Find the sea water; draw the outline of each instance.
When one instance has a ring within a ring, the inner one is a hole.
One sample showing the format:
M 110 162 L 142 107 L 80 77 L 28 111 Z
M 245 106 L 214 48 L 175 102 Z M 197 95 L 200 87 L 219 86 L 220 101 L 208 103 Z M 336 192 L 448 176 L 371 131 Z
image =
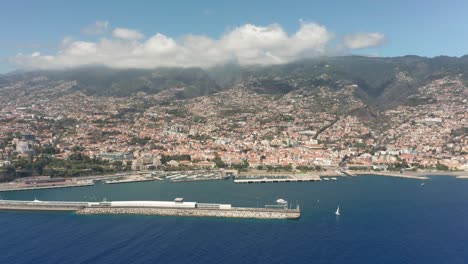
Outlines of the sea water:
M 168 182 L 147 182 L 123 184 L 99 184 L 87 187 L 11 192 L 0 193 L 3 199 L 40 200 L 68 200 L 99 201 L 105 198 L 109 200 L 171 200 L 177 197 L 184 197 L 186 201 L 213 203 L 229 203 L 235 206 L 265 206 L 282 197 L 294 205 L 299 203 L 302 213 L 300 220 L 263 220 L 119 215 L 81 216 L 66 212 L 0 212 L 0 263 L 215 263 L 468 263 L 468 181 L 446 176 L 434 176 L 422 186 L 420 180 L 376 176 L 342 177 L 335 181 L 293 183 L 235 184 L 231 181 L 193 182 L 172 183 Z M 340 217 L 333 214 L 339 204 L 341 213 Z

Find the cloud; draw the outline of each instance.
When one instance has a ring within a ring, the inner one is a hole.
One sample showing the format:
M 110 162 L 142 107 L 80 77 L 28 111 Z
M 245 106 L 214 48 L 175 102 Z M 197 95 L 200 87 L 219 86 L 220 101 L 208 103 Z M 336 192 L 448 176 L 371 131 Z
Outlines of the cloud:
M 112 33 L 114 37 L 126 40 L 138 40 L 144 38 L 144 35 L 141 33 L 139 31 L 125 28 L 116 28 Z
M 356 33 L 352 34 L 349 34 L 344 36 L 343 41 L 344 39 L 344 46 L 349 49 L 360 49 L 378 46 L 382 44 L 384 42 L 385 38 L 384 34 L 380 33 Z
M 102 34 L 106 32 L 110 29 L 110 23 L 107 21 L 96 21 L 95 23 L 87 26 L 82 29 L 81 32 L 86 35 L 98 35 Z
M 10 60 L 21 68 L 38 69 L 58 69 L 93 64 L 98 64 L 116 68 L 144 68 L 167 67 L 210 67 L 227 63 L 237 63 L 241 65 L 266 65 L 286 63 L 299 59 L 336 53 L 336 47 L 332 47 L 332 42 L 335 37 L 324 25 L 302 21 L 295 33 L 289 34 L 278 24 L 273 24 L 262 26 L 247 24 L 230 29 L 218 38 L 190 34 L 174 39 L 159 32 L 148 38 L 138 31 L 124 28 L 116 28 L 110 38 L 102 38 L 97 41 L 85 41 L 65 39 L 60 48 L 55 54 L 47 55 L 40 53 L 33 53 L 28 55 L 20 54 Z M 360 34 L 356 37 L 352 35 L 345 36 L 346 46 L 352 49 L 365 47 L 381 41 L 372 36 L 380 33 Z M 371 36 L 366 39 L 361 36 Z

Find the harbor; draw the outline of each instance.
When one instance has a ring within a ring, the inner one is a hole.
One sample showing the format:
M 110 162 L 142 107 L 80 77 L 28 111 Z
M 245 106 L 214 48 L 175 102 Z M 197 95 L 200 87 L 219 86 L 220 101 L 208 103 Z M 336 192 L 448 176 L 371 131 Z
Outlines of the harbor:
M 264 183 L 299 182 L 310 182 L 323 181 L 321 180 L 328 181 L 336 181 L 337 177 L 326 176 L 322 176 L 318 174 L 277 174 L 271 173 L 267 174 L 263 173 L 257 173 L 255 174 L 245 174 L 235 177 L 234 183 L 242 184 L 249 183 L 247 184 L 254 183 Z
M 47 176 L 39 176 L 20 178 L 8 183 L 0 183 L 0 192 L 64 188 L 92 186 L 97 183 L 110 184 L 124 184 L 140 182 L 161 181 L 172 183 L 208 181 L 214 181 L 232 179 L 235 184 L 270 183 L 309 182 L 330 181 L 335 181 L 340 177 L 353 177 L 363 175 L 373 175 L 413 179 L 424 180 L 428 180 L 428 177 L 419 173 L 405 172 L 401 173 L 389 172 L 353 171 L 341 170 L 306 173 L 281 173 L 258 171 L 253 170 L 239 174 L 235 169 L 230 171 L 220 170 L 190 170 L 186 171 L 156 171 L 134 172 L 128 172 L 116 174 L 91 176 L 75 178 L 74 177 L 58 178 L 54 178 Z M 460 173 L 457 178 L 462 179 L 468 177 Z
M 218 170 L 193 170 L 189 171 L 178 172 L 166 173 L 160 173 L 163 175 L 160 177 L 164 177 L 167 179 L 171 182 L 179 182 L 200 181 L 223 180 L 230 178 L 230 176 L 223 172 Z
M 187 202 L 182 198 L 177 198 L 173 201 L 112 201 L 92 202 L 70 201 L 41 201 L 36 199 L 32 201 L 12 200 L 0 200 L 0 210 L 31 211 L 68 211 L 76 213 L 78 215 L 92 215 L 125 214 L 148 215 L 171 216 L 213 217 L 230 218 L 278 219 L 299 219 L 301 214 L 298 204 L 295 209 L 290 209 L 286 203 L 267 205 L 263 208 L 249 207 L 234 207 L 230 204 L 199 203 L 195 202 Z
M 161 178 L 149 175 L 132 175 L 130 176 L 122 177 L 115 179 L 104 180 L 104 183 L 109 184 L 116 184 L 129 183 L 136 182 L 155 181 L 157 180 L 160 181 L 164 180 L 162 179 Z

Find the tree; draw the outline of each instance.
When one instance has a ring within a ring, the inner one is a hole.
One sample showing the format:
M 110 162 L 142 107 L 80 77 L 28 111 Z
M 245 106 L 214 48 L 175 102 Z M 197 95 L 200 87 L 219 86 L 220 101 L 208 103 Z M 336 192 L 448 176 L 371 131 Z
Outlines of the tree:
M 226 166 L 224 162 L 222 160 L 217 152 L 213 155 L 215 155 L 215 159 L 213 160 L 218 168 L 225 168 Z
M 443 164 L 437 163 L 436 165 L 436 169 L 438 170 L 447 171 L 449 170 L 449 167 Z

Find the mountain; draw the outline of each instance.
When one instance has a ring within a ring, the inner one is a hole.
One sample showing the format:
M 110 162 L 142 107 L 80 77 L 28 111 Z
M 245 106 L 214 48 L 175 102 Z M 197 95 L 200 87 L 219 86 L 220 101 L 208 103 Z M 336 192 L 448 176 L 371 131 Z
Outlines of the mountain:
M 20 81 L 25 81 L 34 83 L 48 81 L 48 82 L 61 81 L 74 81 L 77 83 L 71 89 L 71 91 L 81 91 L 88 95 L 125 97 L 135 95 L 138 93 L 155 94 L 170 88 L 181 88 L 177 95 L 181 99 L 210 94 L 217 91 L 221 88 L 208 76 L 206 72 L 199 68 L 161 68 L 152 70 L 138 69 L 114 69 L 98 66 L 90 66 L 66 70 L 58 71 L 37 71 L 16 73 L 10 74 L 6 77 L 4 82 L 14 83 Z
M 410 96 L 415 94 L 419 87 L 435 79 L 445 76 L 461 75 L 462 79 L 468 80 L 468 55 L 459 58 L 443 56 L 431 58 L 415 56 L 391 57 L 387 58 L 355 56 L 333 57 L 325 57 L 303 60 L 287 64 L 267 66 L 248 66 L 244 67 L 233 64 L 207 69 L 195 68 L 161 68 L 149 70 L 143 69 L 114 69 L 98 66 L 91 66 L 59 71 L 17 71 L 0 77 L 0 87 L 22 82 L 25 90 L 28 84 L 34 85 L 39 83 L 46 86 L 48 82 L 70 81 L 75 83 L 68 92 L 80 91 L 88 95 L 126 97 L 138 94 L 156 94 L 166 90 L 175 90 L 175 99 L 184 99 L 211 94 L 233 87 L 242 86 L 259 94 L 283 95 L 299 89 L 307 89 L 311 90 L 327 87 L 333 90 L 339 90 L 348 85 L 356 87 L 356 95 L 374 105 L 386 108 L 404 104 Z
M 468 80 L 468 55 L 460 58 L 441 56 L 433 58 L 429 58 L 414 56 L 409 56 L 389 58 L 380 58 L 353 56 L 344 57 L 327 57 L 304 60 L 288 64 L 263 67 L 247 67 L 237 71 L 237 76 L 230 76 L 231 81 L 241 79 L 250 82 L 249 86 L 257 92 L 282 94 L 287 93 L 296 88 L 305 88 L 312 89 L 322 86 L 338 89 L 344 84 L 354 84 L 358 86 L 358 94 L 362 97 L 368 99 L 374 104 L 389 107 L 404 103 L 407 97 L 416 93 L 416 89 L 422 85 L 434 79 L 449 75 L 462 74 L 463 79 Z M 209 74 L 218 82 L 225 81 L 216 79 L 220 70 L 216 69 L 215 74 Z M 226 73 L 219 76 L 226 76 Z M 234 85 L 235 81 L 229 84 Z

